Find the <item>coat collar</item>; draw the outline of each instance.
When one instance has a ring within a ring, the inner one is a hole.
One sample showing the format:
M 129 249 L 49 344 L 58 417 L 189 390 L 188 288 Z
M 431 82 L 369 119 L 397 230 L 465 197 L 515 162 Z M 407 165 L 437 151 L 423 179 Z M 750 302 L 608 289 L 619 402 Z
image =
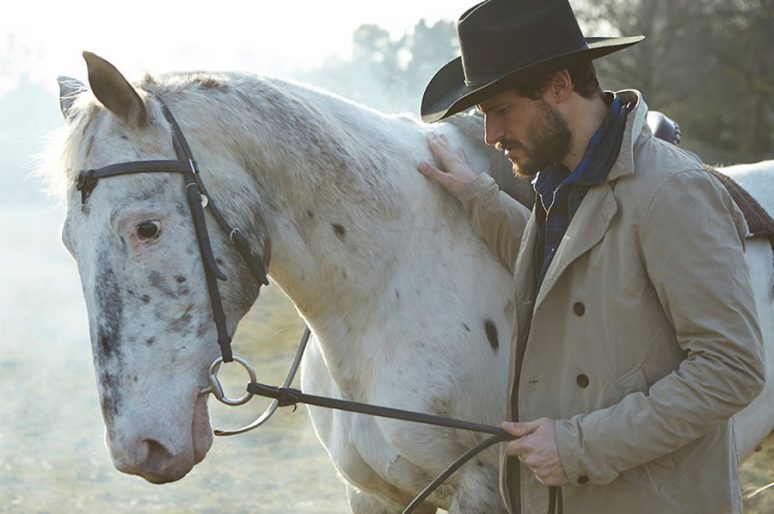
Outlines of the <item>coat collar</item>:
M 623 104 L 630 101 L 635 103 L 634 109 L 629 113 L 618 158 L 612 167 L 608 175 L 607 180 L 612 181 L 627 175 L 634 175 L 634 147 L 637 139 L 645 126 L 648 107 L 639 91 L 633 90 L 623 90 L 615 93 L 620 99 Z

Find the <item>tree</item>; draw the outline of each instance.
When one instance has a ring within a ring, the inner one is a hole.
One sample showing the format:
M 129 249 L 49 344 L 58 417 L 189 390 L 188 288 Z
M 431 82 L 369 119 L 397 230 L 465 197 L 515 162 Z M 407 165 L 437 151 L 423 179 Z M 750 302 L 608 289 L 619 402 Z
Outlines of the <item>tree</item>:
M 600 34 L 605 24 L 621 35 L 645 34 L 648 39 L 630 49 L 595 61 L 604 86 L 615 89 L 634 87 L 642 91 L 650 107 L 664 112 L 676 119 L 683 129 L 684 145 L 696 151 L 708 162 L 747 162 L 771 157 L 774 153 L 773 125 L 774 121 L 774 54 L 770 51 L 774 29 L 774 0 L 596 0 L 578 5 L 576 12 L 590 34 Z
M 386 112 L 406 112 L 418 115 L 422 93 L 427 83 L 435 72 L 458 53 L 455 28 L 453 22 L 441 21 L 429 26 L 423 18 L 407 33 L 396 39 L 391 38 L 388 32 L 377 25 L 363 25 L 357 28 L 353 35 L 353 49 L 352 58 L 346 61 L 338 59 L 329 60 L 321 67 L 300 77 L 338 94 Z
M 755 159 L 771 157 L 774 146 L 774 55 L 772 48 L 774 41 L 774 0 L 712 0 L 707 6 L 703 22 L 707 36 L 707 47 L 714 55 L 733 95 L 725 99 L 736 113 L 733 123 L 735 137 L 729 137 L 741 152 Z
M 586 35 L 647 35 L 645 42 L 595 61 L 603 87 L 610 89 L 636 88 L 642 91 L 651 109 L 664 111 L 681 125 L 684 147 L 696 151 L 709 163 L 747 162 L 774 157 L 774 0 L 576 0 L 574 7 Z M 443 20 L 432 25 L 421 19 L 412 30 L 396 39 L 378 25 L 363 25 L 353 33 L 353 54 L 350 60 L 332 60 L 302 78 L 335 92 L 383 111 L 418 113 L 424 87 L 439 68 L 459 54 L 454 23 Z

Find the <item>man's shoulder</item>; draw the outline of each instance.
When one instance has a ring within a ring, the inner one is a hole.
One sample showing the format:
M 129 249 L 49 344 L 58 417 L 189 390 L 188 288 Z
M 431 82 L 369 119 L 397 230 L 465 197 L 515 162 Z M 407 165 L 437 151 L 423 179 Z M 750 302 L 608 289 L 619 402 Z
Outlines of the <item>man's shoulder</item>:
M 683 203 L 668 206 L 676 213 L 685 208 L 701 209 L 705 202 L 700 199 L 706 195 L 715 196 L 717 189 L 722 187 L 712 175 L 705 170 L 704 165 L 696 155 L 649 135 L 639 139 L 634 149 L 633 158 L 634 168 L 633 173 L 616 181 L 614 191 L 619 203 L 629 215 L 641 221 L 645 219 L 653 204 L 654 199 L 665 194 L 669 196 L 679 196 L 692 199 L 690 206 Z M 683 196 L 679 191 L 687 194 Z
M 634 150 L 634 176 L 639 177 L 643 185 L 653 182 L 658 183 L 676 174 L 693 171 L 703 173 L 703 163 L 697 155 L 650 135 L 638 140 Z
M 711 179 L 704 169 L 701 159 L 696 155 L 650 135 L 638 139 L 633 152 L 634 173 L 622 181 L 621 185 L 626 184 L 625 190 L 629 190 L 639 198 L 649 197 L 666 183 L 676 181 L 679 176 L 686 176 L 701 179 Z

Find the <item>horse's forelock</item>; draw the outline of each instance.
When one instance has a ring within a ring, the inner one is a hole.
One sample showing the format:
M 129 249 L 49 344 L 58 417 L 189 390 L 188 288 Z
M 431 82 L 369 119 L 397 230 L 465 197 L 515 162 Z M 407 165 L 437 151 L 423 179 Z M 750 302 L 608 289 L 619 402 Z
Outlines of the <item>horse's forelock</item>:
M 57 198 L 63 198 L 68 188 L 75 182 L 87 159 L 89 151 L 101 132 L 103 125 L 112 115 L 101 105 L 90 90 L 84 90 L 73 102 L 71 110 L 74 114 L 70 122 L 50 134 L 48 142 L 38 158 L 38 164 L 33 173 L 43 181 L 46 191 Z M 159 107 L 146 100 L 159 85 L 153 77 L 146 74 L 142 81 L 135 86 L 146 104 L 151 122 L 163 116 Z
M 33 174 L 43 181 L 46 191 L 53 196 L 62 199 L 71 183 L 75 181 L 78 173 L 75 163 L 79 162 L 83 149 L 83 141 L 90 136 L 87 133 L 99 111 L 95 99 L 89 91 L 80 94 L 75 100 L 70 111 L 76 113 L 71 122 L 55 130 L 49 134 L 47 143 L 39 155 L 37 161 L 37 166 Z

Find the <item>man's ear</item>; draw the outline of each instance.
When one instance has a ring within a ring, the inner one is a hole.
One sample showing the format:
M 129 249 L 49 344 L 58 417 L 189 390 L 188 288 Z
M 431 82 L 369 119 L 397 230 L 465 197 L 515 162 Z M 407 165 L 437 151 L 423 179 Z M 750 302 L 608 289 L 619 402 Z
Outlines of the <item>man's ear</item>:
M 547 90 L 547 95 L 548 93 L 557 104 L 569 99 L 573 91 L 573 86 L 572 79 L 568 70 L 566 69 L 561 69 L 552 73 Z

